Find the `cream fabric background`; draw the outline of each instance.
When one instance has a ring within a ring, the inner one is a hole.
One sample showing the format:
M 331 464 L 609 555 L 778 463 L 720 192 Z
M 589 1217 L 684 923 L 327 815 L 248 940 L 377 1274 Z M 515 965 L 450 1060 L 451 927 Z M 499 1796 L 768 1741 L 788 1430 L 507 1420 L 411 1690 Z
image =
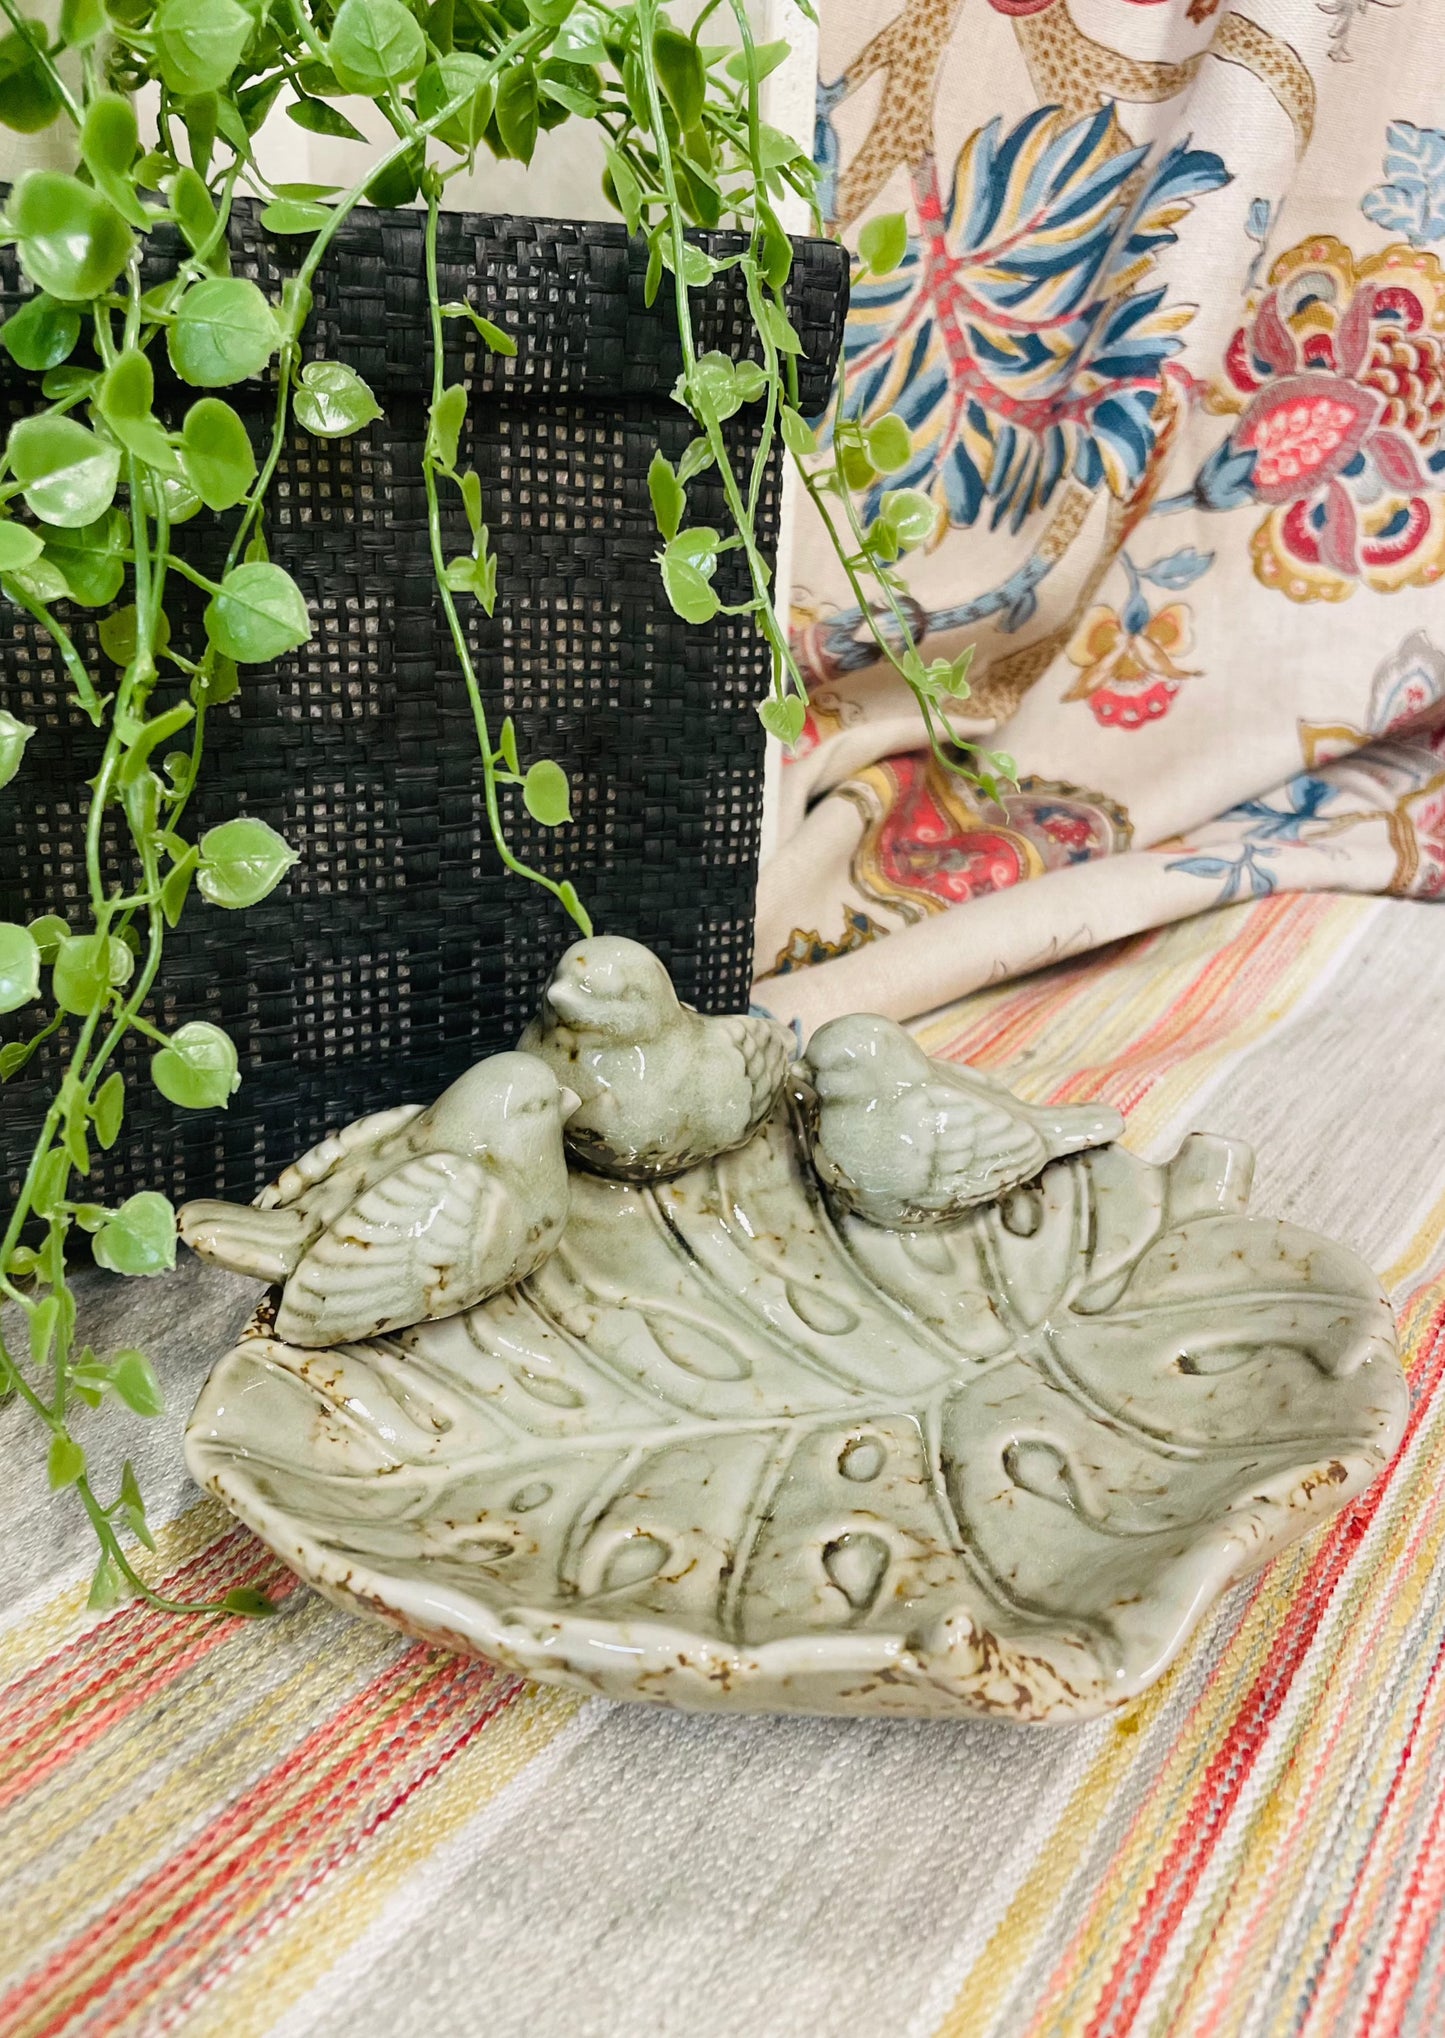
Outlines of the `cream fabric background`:
M 813 693 L 809 727 L 784 776 L 780 850 L 764 873 L 758 945 L 762 1000 L 805 1024 L 863 1004 L 912 1015 L 982 982 L 1147 924 L 1288 883 L 1433 894 L 1441 887 L 1441 761 L 1432 732 L 1445 708 L 1440 572 L 1445 565 L 1445 270 L 1445 46 L 1426 6 L 1332 0 L 833 0 L 825 12 L 819 76 L 834 215 L 852 242 L 867 216 L 903 208 L 915 235 L 904 273 L 854 287 L 851 401 L 866 417 L 901 409 L 925 456 L 902 479 L 936 491 L 939 530 L 906 569 L 931 656 L 975 645 L 974 696 L 955 721 L 1015 755 L 1024 789 L 1000 811 L 926 770 L 919 718 L 898 682 L 855 650 L 846 586 L 811 515 L 800 528 L 795 571 L 796 637 Z M 1056 419 L 1071 420 L 1053 486 L 1010 491 L 1008 472 Z M 1331 772 L 1328 761 L 1389 732 L 1391 751 Z M 1067 304 L 1032 261 L 1083 276 Z M 1087 198 L 1112 165 L 1128 168 L 1105 201 Z M 945 218 L 956 164 L 962 162 L 959 217 Z M 1142 406 L 1119 425 L 1117 396 Z

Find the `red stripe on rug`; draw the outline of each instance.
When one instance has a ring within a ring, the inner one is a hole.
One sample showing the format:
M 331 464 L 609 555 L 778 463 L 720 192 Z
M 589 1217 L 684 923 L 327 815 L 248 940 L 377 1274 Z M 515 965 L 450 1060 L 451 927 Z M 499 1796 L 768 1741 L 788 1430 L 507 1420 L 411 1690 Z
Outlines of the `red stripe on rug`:
M 316 1891 L 510 1704 L 525 1687 L 521 1680 L 505 1677 L 473 1661 L 445 1657 L 458 1675 L 448 1674 L 442 1689 L 430 1687 L 422 1703 L 397 1716 L 391 1751 L 395 1759 L 376 1765 L 361 1779 L 345 1776 L 307 1820 L 324 1837 L 322 1845 L 285 1811 L 280 1844 L 268 1844 L 267 1863 L 271 1892 L 240 1932 L 234 1915 L 235 1873 L 224 1869 L 213 1878 L 202 1907 L 186 1906 L 184 1933 L 133 1971 L 119 2000 L 100 2004 L 84 2024 L 87 2035 L 133 2031 L 137 2014 L 164 1994 L 169 2015 L 185 2013 Z M 460 1699 L 454 1686 L 465 1680 Z
M 1086 1101 L 1103 1095 L 1123 1108 L 1133 1108 L 1153 1089 L 1161 1071 L 1174 1067 L 1182 1057 L 1176 1046 L 1196 1023 L 1201 1005 L 1209 1016 L 1205 1034 L 1191 1043 L 1191 1052 L 1231 1031 L 1234 1008 L 1225 1002 L 1266 952 L 1284 968 L 1294 944 L 1281 943 L 1279 922 L 1301 912 L 1313 919 L 1321 916 L 1322 901 L 1309 895 L 1260 902 L 1238 934 L 1224 947 L 1209 955 L 1167 1008 L 1110 1059 L 1075 1072 L 1067 1084 L 1068 1095 Z M 947 1058 L 973 1061 L 986 1068 L 1007 1063 L 1076 996 L 1097 983 L 1096 956 L 1073 966 L 1071 980 L 1046 979 L 1025 985 L 1005 1006 L 951 1042 Z M 1122 946 L 1136 965 L 1172 931 L 1154 930 Z M 1152 1072 L 1139 1081 L 1139 1057 L 1152 1065 Z
M 1413 1992 L 1428 1939 L 1439 1912 L 1442 1883 L 1445 1878 L 1445 1796 L 1438 1799 L 1404 1891 L 1396 1907 L 1394 1930 L 1370 1990 L 1360 2025 L 1360 2038 L 1399 2030 L 1399 2007 Z M 1425 1708 L 1445 1668 L 1445 1637 L 1440 1637 L 1427 1683 L 1412 1719 L 1406 1745 L 1392 1775 L 1389 1793 L 1375 1826 L 1366 1860 L 1374 1853 L 1416 1744 Z M 1353 1907 L 1363 1874 L 1363 1865 L 1333 1938 L 1337 1940 Z M 1386 1996 L 1393 1993 L 1394 2001 L 1384 2008 Z
M 1445 1368 L 1445 1307 L 1442 1303 L 1432 1317 L 1412 1379 L 1419 1389 L 1399 1450 L 1388 1471 L 1342 1513 L 1320 1549 L 1236 1716 L 1228 1739 L 1211 1760 L 1187 1810 L 1178 1819 L 1178 1837 L 1145 1894 L 1134 1929 L 1113 1964 L 1086 2030 L 1086 2038 L 1107 2038 L 1124 2031 L 1142 2003 L 1223 1828 L 1240 1797 L 1332 1597 L 1397 1476 Z M 1148 1814 L 1143 1807 L 1134 1824 Z
M 92 1628 L 0 1695 L 0 1718 L 6 1722 L 5 1742 L 0 1748 L 0 1811 L 37 1787 L 53 1771 L 168 1686 L 249 1624 L 244 1616 L 205 1618 L 165 1613 L 138 1599 L 107 1621 Z M 247 1531 L 239 1531 L 164 1581 L 166 1596 L 201 1598 L 239 1584 L 258 1585 L 279 1605 L 299 1588 L 299 1580 Z M 14 1696 L 32 1687 L 17 1705 Z
M 119 2028 L 140 2000 L 167 1986 L 180 1963 L 194 1968 L 225 1947 L 227 1962 L 324 1879 L 523 1688 L 476 1661 L 437 1653 L 415 1644 L 268 1773 L 248 1784 L 226 1812 L 65 1944 L 0 2001 L 0 2032 L 12 2038 L 54 2038 L 83 2014 L 87 2033 Z M 260 1894 L 256 1928 L 238 1944 L 233 1936 L 236 1898 Z
M 1298 918 L 1307 922 L 1323 918 L 1332 901 L 1305 893 L 1260 902 L 1238 937 L 1214 953 L 1184 991 L 1134 1038 L 1127 1051 L 1127 1069 L 1105 1063 L 1104 1074 L 1132 1075 L 1138 1062 L 1173 1067 L 1180 1058 L 1177 1045 L 1193 1023 L 1191 1008 L 1202 1000 L 1210 1022 L 1196 1047 L 1234 1031 L 1233 1008 L 1224 1002 L 1232 998 L 1249 1013 L 1259 1010 L 1259 990 L 1250 981 L 1263 956 L 1271 965 L 1269 975 L 1278 976 L 1292 959 L 1299 937 L 1292 942 L 1283 938 L 1279 922 Z
M 140 1598 L 131 1599 L 103 1619 L 91 1622 L 41 1660 L 28 1666 L 3 1689 L 7 1726 L 48 1704 L 53 1688 L 70 1677 L 77 1662 L 98 1662 L 103 1658 L 114 1667 L 136 1648 L 146 1646 L 145 1633 L 167 1618 Z M 203 1596 L 214 1589 L 226 1565 L 269 1554 L 250 1531 L 231 1520 L 217 1538 L 163 1578 L 158 1589 L 166 1595 Z

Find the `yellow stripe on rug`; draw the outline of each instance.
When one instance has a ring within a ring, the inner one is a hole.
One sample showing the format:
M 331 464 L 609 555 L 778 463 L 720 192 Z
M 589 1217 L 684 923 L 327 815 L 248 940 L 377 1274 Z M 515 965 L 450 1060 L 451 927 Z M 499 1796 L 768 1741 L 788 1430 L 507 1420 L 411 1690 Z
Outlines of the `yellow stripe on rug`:
M 350 1949 L 365 1937 L 387 1902 L 428 1859 L 505 1790 L 589 1701 L 579 1693 L 527 1684 L 512 1703 L 387 1825 L 385 1844 L 363 1852 L 333 1876 L 186 2015 L 186 2038 L 264 2038 L 279 2015 L 346 1958 Z

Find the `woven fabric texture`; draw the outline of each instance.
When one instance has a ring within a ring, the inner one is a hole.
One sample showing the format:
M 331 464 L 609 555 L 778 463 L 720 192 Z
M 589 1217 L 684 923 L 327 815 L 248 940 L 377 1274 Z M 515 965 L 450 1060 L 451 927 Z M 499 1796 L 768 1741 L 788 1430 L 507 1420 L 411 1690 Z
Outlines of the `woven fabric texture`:
M 310 645 L 272 667 L 246 668 L 239 698 L 210 715 L 202 787 L 186 819 L 197 830 L 241 812 L 263 817 L 301 853 L 286 884 L 242 918 L 194 902 L 168 944 L 153 1015 L 164 1028 L 202 1017 L 224 1026 L 238 1044 L 245 1081 L 226 1112 L 178 1113 L 148 1083 L 149 1045 L 133 1039 L 118 1059 L 131 1081 L 124 1143 L 98 1161 L 86 1191 L 104 1202 L 140 1187 L 246 1197 L 301 1145 L 383 1101 L 430 1097 L 482 1054 L 513 1043 L 557 954 L 576 931 L 550 897 L 504 873 L 487 836 L 474 723 L 433 585 L 420 455 L 431 378 L 420 214 L 360 213 L 341 230 L 319 277 L 307 352 L 355 365 L 384 404 L 385 418 L 343 441 L 290 434 L 271 490 L 270 551 L 304 589 L 316 628 Z M 505 794 L 517 853 L 579 885 L 599 929 L 637 934 L 668 958 L 683 996 L 709 1010 L 747 1005 L 763 762 L 755 705 L 768 689 L 768 651 L 746 616 L 685 625 L 664 601 L 646 473 L 657 445 L 676 460 L 695 429 L 670 393 L 682 362 L 668 291 L 645 305 L 646 249 L 615 225 L 444 215 L 439 244 L 443 299 L 468 299 L 516 339 L 516 358 L 489 355 L 466 320 L 449 321 L 447 375 L 471 391 L 461 458 L 479 472 L 500 579 L 496 615 L 462 604 L 493 726 L 513 715 L 524 761 L 553 755 L 573 780 L 573 826 L 543 831 Z M 0 704 L 39 730 L 28 751 L 23 795 L 0 810 L 0 918 L 73 911 L 85 891 L 80 787 L 95 770 L 96 732 L 67 704 L 58 660 L 32 620 L 8 603 L 0 620 Z M 800 400 L 812 412 L 827 399 L 847 300 L 847 257 L 828 242 L 798 242 L 788 307 L 801 339 Z M 7 1087 L 0 1157 L 11 1194 L 58 1066 L 55 1046 Z M 741 277 L 731 270 L 696 299 L 699 346 L 745 355 L 752 334 Z M 286 266 L 244 206 L 233 230 L 232 268 L 279 296 Z M 199 519 L 177 541 L 202 571 L 219 571 L 229 520 Z M 177 644 L 197 648 L 200 598 L 172 578 L 167 600 Z M 226 391 L 261 446 L 275 402 L 269 383 Z M 691 484 L 689 520 L 727 528 L 727 510 L 715 473 Z M 771 466 L 758 507 L 763 551 L 776 546 L 779 469 Z M 33 384 L 4 362 L 0 398 L 12 416 L 34 404 Z M 751 454 L 757 419 L 744 410 L 726 428 L 735 456 Z M 104 672 L 93 613 L 75 610 L 81 651 Z M 728 557 L 716 582 L 726 603 L 745 598 L 743 569 Z M 193 395 L 161 377 L 158 410 L 176 421 Z M 20 290 L 12 251 L 0 258 L 0 305 L 13 310 Z M 447 510 L 447 553 L 470 549 L 455 491 Z
M 1295 895 L 1204 916 L 971 1000 L 921 1031 L 928 1049 L 1004 1070 L 1029 1095 L 1119 1103 L 1134 1150 L 1161 1159 L 1198 1126 L 1255 1140 L 1261 1157 L 1254 1207 L 1343 1237 L 1379 1268 L 1399 1314 L 1415 1407 L 1398 1460 L 1336 1522 L 1227 1596 L 1159 1687 L 1125 1713 L 1074 1729 L 696 1717 L 607 1704 L 522 1684 L 329 1609 L 183 1480 L 178 1432 L 209 1359 L 242 1324 L 255 1289 L 191 1261 L 166 1282 L 109 1284 L 105 1331 L 156 1353 L 172 1409 L 158 1425 L 106 1420 L 102 1488 L 131 1449 L 168 1522 L 157 1561 L 178 1593 L 254 1580 L 282 1596 L 280 1617 L 264 1624 L 184 1622 L 132 1605 L 89 1621 L 80 1613 L 91 1552 L 76 1509 L 47 1496 L 33 1426 L 0 1409 L 12 1528 L 0 1595 L 0 2038 L 175 2033 L 212 2038 L 948 2038 L 1434 2038 L 1445 1988 L 1445 1168 L 1434 1024 L 1445 992 L 1445 917 L 1416 902 Z

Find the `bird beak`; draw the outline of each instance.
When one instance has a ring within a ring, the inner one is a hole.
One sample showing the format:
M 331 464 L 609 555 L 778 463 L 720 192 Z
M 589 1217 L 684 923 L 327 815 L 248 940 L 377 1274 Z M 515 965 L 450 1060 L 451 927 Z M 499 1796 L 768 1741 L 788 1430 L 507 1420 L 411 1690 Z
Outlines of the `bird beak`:
M 586 1014 L 591 1001 L 588 993 L 582 986 L 564 981 L 550 985 L 546 994 L 547 1001 L 564 1020 L 575 1021 L 582 1019 Z
M 560 1113 L 564 1123 L 581 1107 L 581 1100 L 577 1093 L 564 1086 L 560 1090 Z

